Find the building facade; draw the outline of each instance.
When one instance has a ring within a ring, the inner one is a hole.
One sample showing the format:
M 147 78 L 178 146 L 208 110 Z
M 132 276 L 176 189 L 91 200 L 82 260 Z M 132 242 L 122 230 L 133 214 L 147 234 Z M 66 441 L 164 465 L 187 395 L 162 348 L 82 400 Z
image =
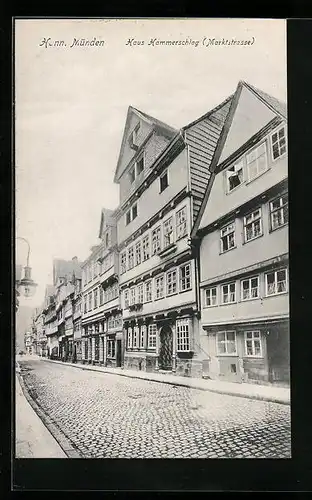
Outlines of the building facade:
M 43 312 L 43 308 L 41 307 L 36 309 L 34 313 L 33 324 L 33 330 L 35 335 L 36 347 L 36 354 L 44 358 L 47 354 L 47 338 L 45 332 L 45 316 Z
M 82 362 L 82 344 L 81 339 L 82 327 L 81 323 L 82 311 L 82 279 L 75 279 L 74 284 L 74 292 L 72 298 L 73 323 L 73 353 L 72 362 Z
M 47 340 L 47 356 L 52 359 L 57 359 L 59 354 L 58 337 L 58 329 L 56 308 L 55 295 L 56 291 L 54 285 L 46 285 L 45 296 L 43 308 L 44 320 L 44 325 L 45 333 Z
M 83 305 L 81 322 L 82 326 L 82 336 L 81 340 L 82 350 L 82 359 L 83 363 L 101 364 L 105 366 L 120 367 L 122 363 L 123 353 L 122 330 L 122 318 L 119 299 L 118 264 L 116 222 L 112 210 L 102 209 L 99 234 L 100 244 L 92 247 L 90 255 L 83 264 L 82 281 L 82 287 Z
M 197 264 L 190 240 L 190 235 L 209 180 L 209 168 L 231 101 L 231 96 L 219 106 L 189 125 L 178 131 L 134 108 L 129 108 L 118 162 L 114 180 L 120 186 L 120 203 L 116 212 L 119 259 L 119 279 L 125 344 L 124 367 L 138 370 L 171 372 L 188 376 L 202 376 L 202 354 L 199 339 L 199 312 L 197 302 Z
M 201 315 L 201 345 L 207 356 L 203 361 L 204 375 L 213 379 L 241 382 L 289 384 L 289 318 L 288 223 L 287 117 L 285 104 L 244 82 L 239 82 L 221 137 L 205 198 L 193 236 L 199 247 L 199 268 Z

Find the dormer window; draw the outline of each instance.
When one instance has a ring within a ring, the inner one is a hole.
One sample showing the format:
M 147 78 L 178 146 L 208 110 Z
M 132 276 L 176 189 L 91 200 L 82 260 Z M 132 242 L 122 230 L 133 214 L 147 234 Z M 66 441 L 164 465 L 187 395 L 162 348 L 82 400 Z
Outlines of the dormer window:
M 135 165 L 133 165 L 129 171 L 129 175 L 130 183 L 133 184 L 136 178 L 143 172 L 145 164 L 144 155 L 144 153 L 142 153 L 139 157 L 135 163 Z
M 136 150 L 136 148 L 137 150 L 139 145 L 138 142 L 138 138 L 140 126 L 140 123 L 138 123 L 131 134 L 129 139 L 130 145 L 131 148 Z

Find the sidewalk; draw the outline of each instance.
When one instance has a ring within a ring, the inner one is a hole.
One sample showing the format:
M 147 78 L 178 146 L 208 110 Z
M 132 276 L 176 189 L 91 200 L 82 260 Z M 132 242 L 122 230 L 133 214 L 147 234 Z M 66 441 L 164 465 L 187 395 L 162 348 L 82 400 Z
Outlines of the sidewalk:
M 177 386 L 182 386 L 202 390 L 247 398 L 290 405 L 290 389 L 272 386 L 244 383 L 240 384 L 236 383 L 196 378 L 189 378 L 168 374 L 152 373 L 140 371 L 129 370 L 121 368 L 110 368 L 90 365 L 76 364 L 42 358 L 42 359 L 52 363 L 57 363 L 85 370 L 95 371 L 133 378 L 142 379 L 149 381 L 159 382 Z
M 15 431 L 16 435 L 15 454 L 16 458 L 68 458 L 61 448 L 37 415 L 26 399 L 22 390 L 18 377 L 16 375 L 16 398 L 15 402 L 16 408 L 16 420 Z M 20 370 L 17 364 L 17 372 Z

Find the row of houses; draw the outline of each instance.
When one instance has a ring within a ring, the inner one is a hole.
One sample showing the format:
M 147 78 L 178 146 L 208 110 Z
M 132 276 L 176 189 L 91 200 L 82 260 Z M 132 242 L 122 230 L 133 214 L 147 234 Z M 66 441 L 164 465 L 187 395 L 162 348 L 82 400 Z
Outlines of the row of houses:
M 197 120 L 178 130 L 134 108 L 129 106 L 114 181 L 119 185 L 120 199 L 116 210 L 103 209 L 100 215 L 99 244 L 92 247 L 89 257 L 82 263 L 77 261 L 54 261 L 54 284 L 47 287 L 43 313 L 48 355 L 79 362 L 134 369 L 242 382 L 289 384 L 288 214 L 287 121 L 286 104 L 241 80 L 233 94 Z

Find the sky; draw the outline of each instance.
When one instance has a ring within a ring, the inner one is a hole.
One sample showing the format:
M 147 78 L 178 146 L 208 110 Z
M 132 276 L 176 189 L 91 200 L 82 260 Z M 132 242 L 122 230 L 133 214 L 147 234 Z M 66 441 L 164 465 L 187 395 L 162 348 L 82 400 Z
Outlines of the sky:
M 207 112 L 235 91 L 239 80 L 244 80 L 286 102 L 286 24 L 285 20 L 214 19 L 21 19 L 15 21 L 15 170 L 16 192 L 16 237 L 26 238 L 30 245 L 30 262 L 33 277 L 38 284 L 35 295 L 30 299 L 21 298 L 21 303 L 36 307 L 42 303 L 46 284 L 52 283 L 52 263 L 55 258 L 72 259 L 75 255 L 82 261 L 87 258 L 91 246 L 98 242 L 101 207 L 115 209 L 119 201 L 118 185 L 113 182 L 128 106 L 133 106 L 177 128 L 184 126 Z M 237 46 L 207 45 L 212 38 L 251 41 L 252 45 Z M 26 265 L 27 244 L 21 240 L 16 240 L 16 263 Z M 150 39 L 188 41 L 187 45 L 148 45 Z M 74 39 L 104 41 L 104 45 L 92 46 L 72 45 Z

